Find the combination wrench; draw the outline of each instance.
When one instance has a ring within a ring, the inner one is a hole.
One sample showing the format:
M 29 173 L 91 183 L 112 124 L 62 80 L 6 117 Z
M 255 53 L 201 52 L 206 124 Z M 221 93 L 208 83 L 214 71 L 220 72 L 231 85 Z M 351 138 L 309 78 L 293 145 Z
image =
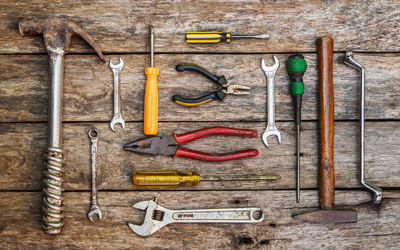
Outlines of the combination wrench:
M 99 136 L 99 133 L 97 129 L 93 128 L 88 131 L 88 135 L 90 139 L 91 145 L 91 179 L 92 183 L 91 188 L 92 188 L 91 195 L 91 203 L 90 208 L 87 215 L 90 221 L 93 222 L 93 214 L 97 214 L 99 219 L 101 220 L 102 218 L 102 213 L 98 205 L 97 179 L 97 144 Z
M 133 232 L 141 236 L 148 236 L 165 226 L 172 223 L 257 223 L 263 221 L 264 217 L 263 211 L 259 208 L 256 207 L 242 208 L 206 209 L 184 210 L 173 210 L 165 208 L 157 203 L 157 198 L 153 198 L 152 200 L 139 202 L 133 205 L 134 208 L 141 210 L 145 210 L 145 217 L 142 225 L 127 223 Z
M 267 67 L 265 64 L 264 59 L 261 59 L 261 67 L 267 79 L 267 96 L 268 100 L 267 101 L 268 121 L 267 128 L 263 134 L 262 139 L 267 148 L 269 147 L 267 139 L 270 135 L 274 135 L 278 138 L 278 143 L 281 144 L 281 134 L 278 130 L 275 123 L 275 104 L 274 87 L 274 83 L 275 75 L 280 65 L 278 58 L 275 56 L 273 56 L 275 62 L 273 66 Z
M 113 96 L 114 106 L 113 108 L 114 112 L 112 120 L 110 123 L 110 126 L 111 130 L 115 131 L 115 124 L 121 124 L 123 130 L 125 126 L 125 122 L 122 117 L 121 105 L 120 88 L 120 72 L 121 72 L 124 65 L 124 62 L 120 56 L 119 60 L 120 62 L 116 65 L 113 64 L 111 58 L 109 61 L 109 66 L 113 73 L 113 79 L 114 87 Z

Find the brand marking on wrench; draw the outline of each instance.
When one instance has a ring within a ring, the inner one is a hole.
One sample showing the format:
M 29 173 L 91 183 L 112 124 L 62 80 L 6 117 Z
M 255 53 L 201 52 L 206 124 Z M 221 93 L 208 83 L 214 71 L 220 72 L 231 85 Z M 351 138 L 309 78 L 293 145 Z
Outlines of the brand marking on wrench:
M 112 121 L 110 122 L 110 126 L 111 130 L 115 131 L 115 124 L 121 124 L 121 125 L 124 130 L 125 126 L 125 122 L 122 117 L 121 105 L 120 88 L 120 72 L 121 72 L 124 65 L 124 62 L 120 56 L 119 59 L 119 63 L 116 65 L 113 64 L 111 58 L 109 61 L 109 66 L 113 73 L 113 80 L 114 86 L 113 97 L 114 105 L 113 109 L 114 111 Z
M 91 177 L 92 175 L 91 182 L 92 180 L 91 203 L 90 208 L 87 215 L 90 221 L 93 222 L 93 214 L 97 214 L 99 219 L 101 220 L 102 218 L 102 213 L 98 205 L 98 201 L 97 182 L 97 144 L 99 136 L 99 133 L 97 129 L 93 128 L 88 131 L 88 135 L 90 139 L 91 145 Z
M 267 67 L 265 64 L 264 59 L 261 59 L 261 67 L 267 79 L 267 96 L 268 100 L 267 101 L 268 119 L 267 128 L 263 134 L 262 139 L 267 148 L 269 147 L 267 139 L 270 135 L 274 135 L 278 138 L 278 143 L 281 144 L 281 133 L 277 128 L 275 122 L 275 104 L 274 83 L 275 75 L 280 65 L 278 58 L 275 56 L 273 56 L 275 63 L 273 66 Z
M 263 221 L 264 217 L 263 211 L 259 208 L 255 207 L 243 208 L 233 208 L 211 209 L 181 210 L 173 210 L 165 208 L 157 203 L 157 198 L 151 199 L 153 200 L 139 202 L 133 205 L 134 208 L 141 210 L 145 210 L 145 218 L 142 225 L 138 225 L 129 223 L 128 225 L 133 232 L 141 236 L 149 236 L 163 227 L 171 223 L 257 223 Z

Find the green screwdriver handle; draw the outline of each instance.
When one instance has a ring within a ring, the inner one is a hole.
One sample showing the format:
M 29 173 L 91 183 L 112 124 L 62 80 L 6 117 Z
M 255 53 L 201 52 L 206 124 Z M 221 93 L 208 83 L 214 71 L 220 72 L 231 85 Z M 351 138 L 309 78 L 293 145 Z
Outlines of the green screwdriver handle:
M 291 81 L 290 91 L 294 101 L 295 113 L 295 120 L 297 126 L 301 123 L 301 114 L 302 96 L 304 92 L 303 74 L 307 71 L 307 64 L 305 60 L 303 55 L 296 53 L 297 54 L 290 55 L 287 62 L 286 61 L 286 66 L 289 77 Z

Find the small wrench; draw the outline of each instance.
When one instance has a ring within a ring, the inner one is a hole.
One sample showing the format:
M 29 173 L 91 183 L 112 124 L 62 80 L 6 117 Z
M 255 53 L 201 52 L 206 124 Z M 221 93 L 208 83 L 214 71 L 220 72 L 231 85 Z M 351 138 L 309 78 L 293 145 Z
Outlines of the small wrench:
M 257 223 L 263 221 L 264 217 L 263 211 L 259 208 L 255 207 L 243 208 L 210 209 L 182 210 L 172 210 L 165 208 L 157 203 L 157 198 L 153 198 L 152 200 L 139 202 L 133 205 L 134 208 L 141 210 L 145 210 L 145 218 L 143 224 L 139 225 L 128 223 L 128 225 L 133 232 L 141 236 L 149 236 L 163 227 L 171 223 Z
M 115 127 L 114 129 L 115 124 L 121 124 L 123 130 L 125 126 L 125 122 L 122 117 L 121 107 L 120 86 L 120 72 L 121 72 L 124 65 L 124 62 L 120 56 L 119 60 L 119 64 L 115 65 L 113 64 L 111 58 L 109 61 L 109 66 L 113 73 L 114 91 L 114 99 L 113 97 L 114 103 L 114 112 L 112 121 L 110 123 L 110 128 L 114 131 L 115 131 Z
M 267 127 L 264 133 L 263 134 L 262 139 L 267 148 L 268 147 L 269 147 L 267 139 L 270 135 L 274 135 L 278 138 L 278 143 L 281 144 L 281 134 L 278 130 L 275 123 L 275 107 L 274 84 L 274 80 L 276 72 L 278 69 L 280 65 L 278 58 L 275 56 L 273 56 L 275 63 L 273 66 L 267 67 L 265 64 L 264 59 L 261 60 L 261 67 L 267 79 L 267 88 L 268 102 L 267 106 L 268 112 L 268 122 Z
M 99 136 L 99 133 L 97 129 L 93 128 L 88 131 L 88 135 L 90 139 L 91 143 L 91 171 L 92 179 L 91 177 L 92 183 L 91 205 L 87 215 L 90 221 L 93 222 L 93 214 L 97 214 L 99 219 L 101 220 L 102 218 L 102 214 L 98 205 L 97 180 L 97 144 Z

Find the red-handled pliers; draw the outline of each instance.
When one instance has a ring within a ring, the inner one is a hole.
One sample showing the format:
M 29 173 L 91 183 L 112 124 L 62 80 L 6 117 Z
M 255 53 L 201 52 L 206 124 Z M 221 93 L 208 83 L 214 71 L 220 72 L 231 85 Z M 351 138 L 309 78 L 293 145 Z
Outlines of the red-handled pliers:
M 178 146 L 188 142 L 201 138 L 213 135 L 229 135 L 245 137 L 257 137 L 257 131 L 246 129 L 238 129 L 223 127 L 211 127 L 190 132 L 179 135 L 173 132 L 172 135 L 161 137 L 157 136 L 148 138 L 141 139 L 128 143 L 123 146 L 124 150 L 140 153 L 158 155 L 168 155 L 174 158 L 178 156 L 188 158 L 206 161 L 211 161 L 215 162 L 231 160 L 241 158 L 256 156 L 258 155 L 258 150 L 252 149 L 244 150 L 225 155 L 213 155 L 206 153 L 192 150 Z

